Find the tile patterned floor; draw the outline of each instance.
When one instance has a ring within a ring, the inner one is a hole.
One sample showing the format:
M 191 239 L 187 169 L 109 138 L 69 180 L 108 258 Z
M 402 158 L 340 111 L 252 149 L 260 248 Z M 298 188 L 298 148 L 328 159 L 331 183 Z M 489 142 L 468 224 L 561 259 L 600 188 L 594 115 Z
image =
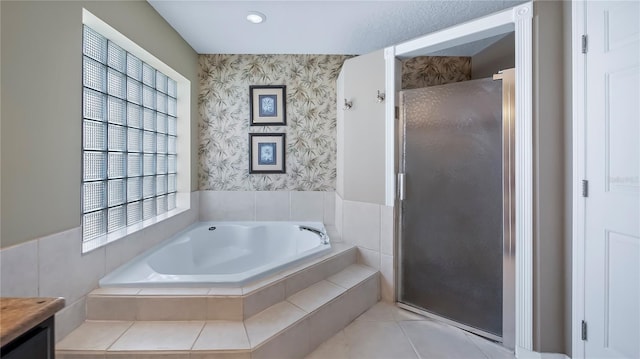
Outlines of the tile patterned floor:
M 515 359 L 513 353 L 496 344 L 456 328 L 412 313 L 401 309 L 389 303 L 379 302 L 343 330 L 339 332 L 306 357 L 308 359 L 436 359 L 444 358 L 463 359 Z

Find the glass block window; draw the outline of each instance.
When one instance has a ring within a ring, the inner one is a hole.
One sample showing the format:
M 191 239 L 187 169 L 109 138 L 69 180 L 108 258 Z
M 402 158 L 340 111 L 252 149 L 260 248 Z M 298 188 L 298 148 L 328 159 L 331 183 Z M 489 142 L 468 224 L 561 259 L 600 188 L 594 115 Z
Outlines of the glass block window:
M 87 241 L 154 217 L 176 208 L 176 179 L 177 157 L 176 151 L 177 95 L 177 83 L 172 79 L 85 25 L 83 36 L 83 108 L 82 131 L 83 135 L 82 218 L 83 240 Z

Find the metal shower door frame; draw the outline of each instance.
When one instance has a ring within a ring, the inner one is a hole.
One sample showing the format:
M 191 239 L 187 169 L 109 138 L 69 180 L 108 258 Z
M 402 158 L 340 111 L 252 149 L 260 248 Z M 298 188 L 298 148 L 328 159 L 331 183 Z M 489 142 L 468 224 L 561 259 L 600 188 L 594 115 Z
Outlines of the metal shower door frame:
M 398 152 L 397 197 L 395 207 L 397 208 L 395 224 L 396 250 L 398 257 L 396 263 L 396 291 L 397 305 L 402 308 L 425 316 L 430 317 L 492 340 L 500 342 L 506 347 L 513 350 L 515 346 L 515 317 L 516 313 L 515 304 L 516 253 L 515 204 L 516 193 L 515 188 L 515 71 L 514 68 L 501 71 L 493 76 L 493 80 L 502 80 L 502 113 L 503 185 L 503 314 L 502 337 L 475 328 L 434 314 L 404 303 L 400 302 L 402 277 L 401 264 L 403 260 L 402 246 L 403 236 L 402 226 L 403 218 L 402 202 L 405 198 L 406 148 L 406 121 L 401 110 L 398 119 Z M 400 109 L 404 106 L 402 96 L 398 96 Z

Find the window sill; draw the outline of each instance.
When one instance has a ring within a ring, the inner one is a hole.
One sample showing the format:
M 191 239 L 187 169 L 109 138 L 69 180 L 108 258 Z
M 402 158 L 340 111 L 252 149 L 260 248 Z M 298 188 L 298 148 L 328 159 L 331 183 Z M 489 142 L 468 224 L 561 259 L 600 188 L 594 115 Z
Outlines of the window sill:
M 82 254 L 87 253 L 135 233 L 167 219 L 188 211 L 190 208 L 175 208 L 175 209 L 138 223 L 107 234 L 84 242 L 82 244 Z

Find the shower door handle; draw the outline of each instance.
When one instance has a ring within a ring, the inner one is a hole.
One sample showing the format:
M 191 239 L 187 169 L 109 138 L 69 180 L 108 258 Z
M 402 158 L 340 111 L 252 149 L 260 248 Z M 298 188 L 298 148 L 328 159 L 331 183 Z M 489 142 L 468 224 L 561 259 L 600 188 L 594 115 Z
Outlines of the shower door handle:
M 406 198 L 406 178 L 405 173 L 398 173 L 397 176 L 398 195 L 398 199 L 401 200 L 405 200 Z

